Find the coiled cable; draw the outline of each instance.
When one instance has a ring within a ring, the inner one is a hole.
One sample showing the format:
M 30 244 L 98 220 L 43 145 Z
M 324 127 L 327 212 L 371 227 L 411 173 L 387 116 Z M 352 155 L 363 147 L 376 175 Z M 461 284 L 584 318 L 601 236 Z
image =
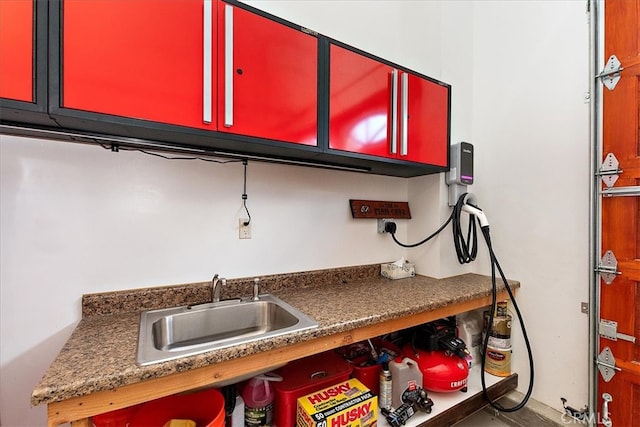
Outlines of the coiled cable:
M 459 198 L 453 210 L 453 219 L 452 226 L 454 245 L 459 263 L 462 264 L 469 263 L 475 260 L 478 248 L 477 239 L 477 233 L 475 217 L 472 214 L 469 219 L 466 240 L 462 232 L 461 221 L 462 207 L 465 203 L 465 198 L 468 194 L 464 192 Z
M 427 242 L 444 230 L 449 223 L 452 223 L 452 229 L 454 244 L 458 261 L 462 264 L 469 263 L 475 260 L 477 253 L 478 246 L 477 241 L 477 232 L 475 219 L 472 215 L 469 220 L 466 238 L 463 233 L 461 223 L 462 207 L 465 203 L 466 192 L 460 196 L 447 220 L 433 233 L 421 241 L 413 244 L 405 244 L 398 241 L 395 235 L 395 226 L 388 230 L 397 245 L 407 248 L 411 248 L 419 246 Z

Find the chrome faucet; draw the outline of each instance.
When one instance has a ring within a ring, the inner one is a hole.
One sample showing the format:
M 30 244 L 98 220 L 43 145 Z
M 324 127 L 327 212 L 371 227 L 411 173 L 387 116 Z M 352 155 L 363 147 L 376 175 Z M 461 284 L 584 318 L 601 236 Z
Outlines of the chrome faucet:
M 260 279 L 258 278 L 254 278 L 253 289 L 253 296 L 252 300 L 254 301 L 258 301 L 259 299 L 259 285 Z
M 212 296 L 211 298 L 212 302 L 219 302 L 220 300 L 220 288 L 226 286 L 226 279 L 224 278 L 219 278 L 218 274 L 216 273 L 213 278 L 212 281 L 211 290 Z

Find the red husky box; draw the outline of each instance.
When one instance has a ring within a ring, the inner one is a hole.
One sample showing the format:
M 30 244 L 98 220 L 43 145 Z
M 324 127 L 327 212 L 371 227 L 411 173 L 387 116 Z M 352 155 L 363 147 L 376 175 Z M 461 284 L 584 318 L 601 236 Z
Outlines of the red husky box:
M 356 379 L 351 379 L 333 385 L 327 388 L 309 394 L 298 399 L 297 404 L 297 419 L 296 426 L 301 427 L 367 427 L 376 425 L 378 408 L 376 396 Z

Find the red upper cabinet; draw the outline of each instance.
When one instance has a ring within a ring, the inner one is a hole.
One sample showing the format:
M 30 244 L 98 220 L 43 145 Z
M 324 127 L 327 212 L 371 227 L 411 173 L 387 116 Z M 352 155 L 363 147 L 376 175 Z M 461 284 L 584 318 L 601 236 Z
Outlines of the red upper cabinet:
M 401 96 L 400 115 L 400 159 L 444 167 L 448 166 L 449 124 L 449 87 L 434 82 L 411 73 L 400 72 L 400 92 Z M 401 133 L 406 128 L 406 136 Z M 403 143 L 406 147 L 403 152 Z
M 391 151 L 391 128 L 392 116 L 395 111 L 394 103 L 391 97 L 393 68 L 383 63 L 333 44 L 330 46 L 329 101 L 329 148 L 346 151 L 383 157 L 395 158 L 396 154 Z
M 204 129 L 215 129 L 215 55 L 216 9 L 210 0 L 64 0 L 62 9 L 61 72 L 62 76 L 61 107 Z
M 219 2 L 218 7 L 218 20 L 219 24 L 218 43 L 218 131 L 313 146 L 317 145 L 318 77 L 318 37 L 224 2 Z
M 35 55 L 34 36 L 34 21 L 35 7 L 34 0 L 1 0 L 0 5 L 0 98 L 35 103 L 34 86 Z
M 449 87 L 391 66 L 385 63 L 332 43 L 330 47 L 329 102 L 329 148 L 354 153 L 417 162 L 447 168 L 449 136 Z
M 296 25 L 235 0 L 62 0 L 49 2 L 32 0 L 0 0 L 0 109 L 1 121 L 60 127 L 75 141 L 75 133 L 97 134 L 124 147 L 152 146 L 161 149 L 201 150 L 218 155 L 245 156 L 406 177 L 442 172 L 448 167 L 450 92 L 449 86 Z
M 62 11 L 61 107 L 65 108 L 209 130 L 215 130 L 232 134 L 317 146 L 318 38 L 277 21 L 220 0 L 64 0 Z

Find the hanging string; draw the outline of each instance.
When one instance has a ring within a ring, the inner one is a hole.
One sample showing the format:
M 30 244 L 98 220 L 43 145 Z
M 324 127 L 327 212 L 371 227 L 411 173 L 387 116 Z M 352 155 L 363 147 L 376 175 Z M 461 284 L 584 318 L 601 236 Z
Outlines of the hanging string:
M 247 194 L 247 170 L 248 160 L 244 159 L 242 162 L 244 166 L 244 182 L 242 198 L 244 207 L 248 217 L 248 220 L 244 222 L 244 226 L 248 226 L 250 224 L 251 220 L 251 216 L 247 207 L 247 206 L 246 202 L 248 197 Z

